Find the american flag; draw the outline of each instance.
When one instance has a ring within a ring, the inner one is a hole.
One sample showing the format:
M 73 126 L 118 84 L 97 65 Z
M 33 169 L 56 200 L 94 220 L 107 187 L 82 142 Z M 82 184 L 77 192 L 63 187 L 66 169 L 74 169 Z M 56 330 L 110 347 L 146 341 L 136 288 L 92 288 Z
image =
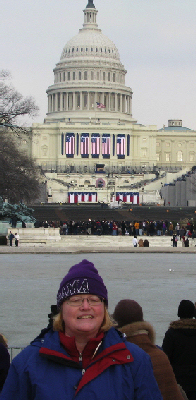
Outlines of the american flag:
M 102 103 L 96 102 L 97 106 L 97 108 L 106 108 L 106 106 Z
M 124 135 L 123 137 L 118 136 L 117 139 L 117 155 L 125 155 L 125 139 Z
M 66 154 L 75 154 L 75 139 L 74 134 L 72 135 L 66 135 L 66 137 L 65 150 Z
M 110 155 L 110 136 L 106 137 L 102 137 L 102 155 Z
M 89 152 L 89 136 L 81 136 L 81 154 L 87 154 L 88 156 Z
M 91 153 L 92 155 L 96 155 L 99 154 L 100 144 L 100 137 L 94 136 L 92 136 L 91 139 Z

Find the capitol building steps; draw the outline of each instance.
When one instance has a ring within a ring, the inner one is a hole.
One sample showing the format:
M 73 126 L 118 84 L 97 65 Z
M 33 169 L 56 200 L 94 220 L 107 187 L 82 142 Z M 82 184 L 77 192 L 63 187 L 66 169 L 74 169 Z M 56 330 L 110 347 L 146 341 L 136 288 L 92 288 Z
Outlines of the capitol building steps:
M 125 252 L 133 248 L 133 236 L 125 235 L 126 236 L 118 235 L 119 236 L 107 235 L 60 235 L 60 228 L 15 228 L 15 232 L 19 233 L 20 238 L 19 243 L 19 247 L 46 247 L 66 249 L 67 252 L 80 252 L 105 251 L 121 251 Z M 144 236 L 138 236 L 138 242 L 141 238 L 143 241 L 147 239 L 149 243 L 149 247 L 169 248 L 173 247 L 172 236 Z M 189 247 L 196 247 L 196 239 L 189 239 Z M 177 243 L 177 247 L 183 247 L 180 238 Z M 8 228 L 8 233 L 9 235 L 10 228 Z M 9 239 L 8 244 L 9 246 Z
M 128 236 L 130 235 L 125 236 L 119 235 L 120 236 L 104 235 L 66 235 L 61 237 L 61 241 L 55 245 L 62 246 L 67 246 L 67 248 L 76 248 L 85 250 L 93 248 L 98 249 L 100 248 L 105 249 L 109 248 L 112 249 L 120 248 L 125 250 L 127 247 L 127 251 L 130 247 L 134 247 L 132 242 L 133 236 Z M 143 240 L 147 239 L 149 242 L 149 247 L 165 247 L 172 246 L 173 244 L 170 236 L 138 236 L 138 242 L 140 238 Z M 181 241 L 179 241 L 177 246 L 181 247 L 182 245 Z

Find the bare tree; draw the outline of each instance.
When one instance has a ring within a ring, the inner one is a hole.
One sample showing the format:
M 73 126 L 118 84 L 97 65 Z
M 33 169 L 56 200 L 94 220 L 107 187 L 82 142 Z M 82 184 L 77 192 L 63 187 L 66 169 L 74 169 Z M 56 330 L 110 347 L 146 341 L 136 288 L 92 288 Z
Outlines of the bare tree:
M 34 199 L 38 198 L 39 194 L 39 185 L 40 175 L 39 170 L 34 161 L 30 158 L 23 152 L 20 151 L 13 140 L 8 134 L 2 133 L 0 139 L 0 194 L 4 199 L 7 198 L 11 203 L 15 203 L 22 202 L 32 203 Z
M 2 70 L 0 73 L 0 125 L 4 127 L 8 127 L 13 131 L 17 133 L 21 132 L 25 132 L 25 128 L 18 125 L 18 117 L 27 115 L 33 117 L 37 115 L 39 109 L 35 103 L 33 97 L 23 97 L 12 85 L 10 81 L 11 76 L 9 72 Z
M 35 104 L 34 100 L 30 97 L 23 98 L 8 81 L 10 74 L 6 71 L 1 71 L 0 74 L 0 194 L 4 199 L 6 198 L 11 202 L 32 202 L 39 194 L 39 170 L 35 163 L 24 151 L 22 152 L 19 146 L 21 136 L 30 134 L 29 128 L 21 127 L 18 122 L 18 117 L 27 115 L 30 116 L 34 116 L 38 113 L 38 108 Z

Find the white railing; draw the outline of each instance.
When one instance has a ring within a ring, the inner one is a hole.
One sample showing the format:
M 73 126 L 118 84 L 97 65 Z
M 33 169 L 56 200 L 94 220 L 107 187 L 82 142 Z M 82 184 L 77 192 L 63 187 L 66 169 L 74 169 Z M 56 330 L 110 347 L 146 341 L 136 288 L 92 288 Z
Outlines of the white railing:
M 12 361 L 15 356 L 21 352 L 24 348 L 25 347 L 14 347 L 10 346 L 9 348 L 8 346 L 8 350 L 10 355 L 10 361 Z

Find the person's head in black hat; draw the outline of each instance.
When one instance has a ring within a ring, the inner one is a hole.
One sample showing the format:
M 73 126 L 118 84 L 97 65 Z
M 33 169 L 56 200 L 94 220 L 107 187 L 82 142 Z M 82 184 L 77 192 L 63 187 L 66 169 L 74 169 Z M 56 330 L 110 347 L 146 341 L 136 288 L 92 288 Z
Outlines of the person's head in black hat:
M 179 305 L 178 310 L 178 314 L 177 314 L 180 319 L 194 318 L 196 315 L 196 311 L 195 306 L 193 302 L 189 300 L 182 300 Z

